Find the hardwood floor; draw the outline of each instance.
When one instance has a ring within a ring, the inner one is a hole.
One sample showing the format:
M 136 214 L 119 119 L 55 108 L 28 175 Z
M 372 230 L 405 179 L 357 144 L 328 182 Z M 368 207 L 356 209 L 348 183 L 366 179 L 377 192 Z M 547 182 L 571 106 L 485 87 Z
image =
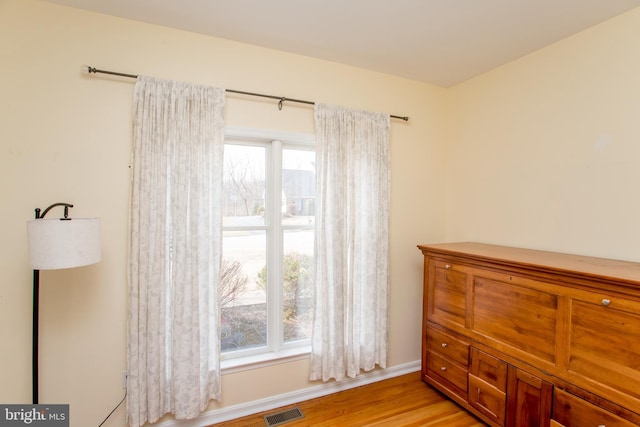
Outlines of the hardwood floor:
M 282 424 L 283 427 L 320 426 L 356 426 L 430 427 L 480 427 L 486 425 L 420 380 L 420 374 L 417 372 L 405 375 L 303 402 L 277 409 L 217 424 L 216 427 L 254 427 L 265 426 L 264 417 L 279 410 L 297 407 L 303 412 L 304 418 Z

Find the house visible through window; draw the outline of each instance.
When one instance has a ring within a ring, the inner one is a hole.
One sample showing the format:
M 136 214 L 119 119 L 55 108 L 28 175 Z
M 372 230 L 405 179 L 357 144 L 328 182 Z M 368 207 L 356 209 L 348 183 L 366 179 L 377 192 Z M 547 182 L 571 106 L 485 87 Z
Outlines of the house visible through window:
M 254 130 L 249 137 L 238 131 L 231 136 L 226 135 L 224 152 L 223 249 L 221 296 L 222 319 L 221 332 L 223 360 L 255 355 L 278 354 L 295 347 L 308 346 L 311 332 L 314 267 L 315 181 L 315 154 L 312 142 L 307 138 L 274 139 L 275 134 L 264 135 Z

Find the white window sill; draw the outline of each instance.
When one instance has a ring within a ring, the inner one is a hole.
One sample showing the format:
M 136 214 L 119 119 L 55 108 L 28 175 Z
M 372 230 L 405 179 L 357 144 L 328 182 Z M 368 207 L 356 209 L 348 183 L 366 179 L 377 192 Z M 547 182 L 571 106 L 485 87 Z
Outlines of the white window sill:
M 309 358 L 311 346 L 303 346 L 285 350 L 275 353 L 265 353 L 243 357 L 235 358 L 221 361 L 221 371 L 222 375 L 254 369 L 257 369 L 278 364 L 301 360 Z

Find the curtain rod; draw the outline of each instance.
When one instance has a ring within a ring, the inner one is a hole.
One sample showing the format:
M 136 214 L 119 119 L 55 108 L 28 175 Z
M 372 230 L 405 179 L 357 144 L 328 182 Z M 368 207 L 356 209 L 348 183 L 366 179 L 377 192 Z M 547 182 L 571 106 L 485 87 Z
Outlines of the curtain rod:
M 250 92 L 229 89 L 225 89 L 226 92 L 245 95 L 267 98 L 279 100 L 278 107 L 281 110 L 285 101 L 287 101 L 311 105 L 315 105 L 315 102 L 297 99 L 288 98 L 281 96 L 268 95 Z M 117 72 L 98 69 L 94 67 L 83 65 L 81 68 L 83 72 L 90 74 L 95 74 L 99 73 L 137 79 L 138 75 Z M 389 115 L 391 118 L 400 119 L 406 121 L 410 120 L 408 116 Z

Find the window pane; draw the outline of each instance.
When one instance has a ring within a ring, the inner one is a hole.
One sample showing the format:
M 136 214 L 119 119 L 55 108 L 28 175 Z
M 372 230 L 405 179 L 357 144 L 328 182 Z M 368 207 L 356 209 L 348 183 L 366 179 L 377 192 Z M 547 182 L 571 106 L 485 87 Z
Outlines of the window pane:
M 256 226 L 264 225 L 265 167 L 265 154 L 266 148 L 262 146 L 252 146 L 225 144 L 224 151 L 224 191 L 223 226 Z
M 283 266 L 283 305 L 284 343 L 310 338 L 313 311 L 312 307 L 314 272 L 314 231 L 301 229 L 284 230 L 283 247 L 284 251 Z
M 222 324 L 221 331 L 223 352 L 247 349 L 266 346 L 267 339 L 266 274 L 266 232 L 262 230 L 249 230 L 245 231 L 225 231 L 223 241 L 223 259 L 221 289 Z
M 315 217 L 315 152 L 311 151 L 291 149 L 283 149 L 282 162 L 282 183 L 283 203 L 285 203 L 283 219 L 283 225 L 314 225 Z
M 315 172 L 315 153 L 305 147 L 283 146 L 279 141 L 247 142 L 238 140 L 225 143 L 224 198 L 223 224 L 224 228 L 223 252 L 222 305 L 222 350 L 228 359 L 283 349 L 282 342 L 271 342 L 276 337 L 283 337 L 284 343 L 296 345 L 296 341 L 308 340 L 311 335 L 313 284 L 314 276 Z M 266 206 L 269 213 L 276 215 L 276 221 L 267 221 Z M 273 302 L 282 296 L 274 307 L 268 307 L 267 302 Z M 275 316 L 283 320 L 274 324 L 269 323 Z M 271 182 L 269 177 L 277 177 L 279 182 Z M 279 317 L 275 307 L 282 307 Z M 269 276 L 267 285 L 267 269 Z

